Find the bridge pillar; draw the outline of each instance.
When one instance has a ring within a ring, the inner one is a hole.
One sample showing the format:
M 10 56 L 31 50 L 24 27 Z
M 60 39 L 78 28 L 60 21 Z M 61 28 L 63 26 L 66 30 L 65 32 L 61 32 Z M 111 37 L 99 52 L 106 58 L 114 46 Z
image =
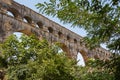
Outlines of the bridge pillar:
M 0 43 L 4 42 L 6 38 L 12 34 L 12 32 L 7 31 L 9 32 L 3 31 L 0 30 Z
M 3 42 L 4 40 L 4 39 L 5 34 L 1 27 L 0 25 L 1 30 L 0 28 L 0 42 Z
M 0 13 L 5 14 L 7 13 L 7 9 L 3 7 L 2 8 L 0 3 Z
M 73 52 L 69 52 L 71 53 L 71 57 L 76 60 L 77 59 L 77 55 L 78 51 L 76 50 L 71 51 Z
M 12 27 L 10 22 L 6 20 L 4 20 L 6 21 L 2 20 L 3 23 L 0 23 L 0 42 L 4 42 L 5 39 L 12 34 Z
M 2 23 L 0 23 L 0 42 L 3 42 L 4 41 L 5 33 L 4 29 L 2 25 Z

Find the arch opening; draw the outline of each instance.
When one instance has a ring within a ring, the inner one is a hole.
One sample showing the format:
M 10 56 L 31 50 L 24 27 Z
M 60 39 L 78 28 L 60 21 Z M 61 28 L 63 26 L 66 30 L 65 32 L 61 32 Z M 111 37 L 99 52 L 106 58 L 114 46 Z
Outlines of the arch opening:
M 12 8 L 10 8 L 9 10 L 8 8 L 7 14 L 13 17 L 17 18 L 20 14 L 16 9 Z
M 16 35 L 17 39 L 20 40 L 20 37 L 25 33 L 19 32 L 15 32 L 12 34 Z
M 28 36 L 32 34 L 35 34 L 33 30 L 32 32 L 33 29 L 26 28 L 24 29 L 19 29 L 14 32 L 18 32 L 28 35 Z
M 39 21 L 39 22 L 36 23 L 36 27 L 42 29 L 43 29 L 43 23 Z
M 7 10 L 7 14 L 10 16 L 15 17 L 12 12 L 8 11 Z
M 24 35 L 27 36 L 31 36 L 25 33 L 26 32 L 18 31 L 20 32 L 17 31 L 12 33 L 14 34 L 12 35 L 15 35 L 19 41 L 21 41 L 21 37 Z
M 77 42 L 77 40 L 75 38 L 74 41 L 75 45 Z
M 29 43 L 28 45 L 29 39 L 28 35 L 25 34 L 21 32 L 14 32 L 10 35 L 14 34 L 12 35 L 15 35 L 15 40 L 17 40 L 17 42 L 18 43 L 22 43 L 26 41 L 26 43 L 24 44 L 22 44 L 19 46 L 23 45 L 22 46 L 22 50 L 23 49 L 27 51 L 30 47 Z M 11 56 L 11 57 L 15 59 L 19 58 L 18 57 L 16 53 Z M 29 59 L 33 60 L 37 57 L 32 55 L 28 57 L 30 58 Z M 20 48 L 21 48 L 21 47 L 19 47 L 18 48 L 18 44 L 17 45 L 17 47 L 15 44 L 14 48 L 17 50 Z M 18 52 L 18 54 L 23 54 L 23 52 Z M 15 42 L 13 41 L 12 41 L 13 43 Z M 29 53 L 32 54 L 34 53 Z M 28 39 L 26 39 L 26 38 L 27 38 Z
M 23 33 L 21 32 L 14 32 L 13 34 L 17 36 L 18 36 L 19 39 Z
M 71 56 L 69 48 L 63 43 L 60 43 L 56 46 L 58 46 L 60 50 L 58 51 L 61 52 L 65 52 L 65 56 L 69 57 L 70 59 L 71 57 Z
M 26 16 L 23 18 L 23 21 L 27 23 L 32 24 L 32 19 L 30 17 Z
M 63 43 L 58 42 L 56 43 L 55 44 L 56 47 L 57 45 L 58 53 L 65 53 L 65 57 L 66 56 L 70 58 L 72 58 L 70 52 L 69 48 L 68 47 L 68 46 Z
M 53 28 L 52 27 L 48 27 L 48 29 L 49 33 L 53 33 Z
M 62 38 L 63 36 L 62 32 L 59 31 L 58 34 L 59 38 Z
M 71 36 L 67 35 L 67 40 L 70 41 L 70 37 Z
M 84 58 L 80 52 L 78 52 L 77 55 L 77 65 L 80 66 L 85 66 L 85 63 Z
M 55 47 L 56 52 L 59 54 L 63 53 L 64 52 L 61 47 L 57 44 L 54 44 L 51 46 Z

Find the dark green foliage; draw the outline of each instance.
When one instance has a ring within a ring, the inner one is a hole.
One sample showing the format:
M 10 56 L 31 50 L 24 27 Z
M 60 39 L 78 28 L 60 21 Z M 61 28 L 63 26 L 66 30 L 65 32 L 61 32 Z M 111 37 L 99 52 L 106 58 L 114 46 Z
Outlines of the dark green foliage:
M 115 80 L 119 80 L 120 73 L 119 75 L 120 71 L 120 55 L 115 55 L 117 54 L 113 55 L 112 59 L 113 58 L 112 60 L 107 63 L 110 64 L 105 66 L 109 68 L 110 68 L 114 74 L 115 76 Z
M 1 55 L 0 57 L 0 68 L 6 67 L 7 69 L 7 62 Z

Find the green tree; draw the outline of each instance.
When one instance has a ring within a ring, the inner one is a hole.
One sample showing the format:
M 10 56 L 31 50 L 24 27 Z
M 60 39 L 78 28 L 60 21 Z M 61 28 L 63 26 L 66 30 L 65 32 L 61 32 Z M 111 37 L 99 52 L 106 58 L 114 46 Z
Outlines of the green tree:
M 81 76 L 80 80 L 115 80 L 114 74 L 113 70 L 115 69 L 110 67 L 112 66 L 108 66 L 108 63 L 112 61 L 105 61 L 105 62 L 101 60 L 99 60 L 89 59 L 87 63 L 85 64 L 88 66 L 81 68 L 80 68 L 79 72 L 81 75 Z
M 65 56 L 65 53 L 61 52 L 60 54 L 59 49 L 59 47 L 55 45 L 49 45 L 47 41 L 43 39 L 44 40 L 39 40 L 34 36 L 30 36 L 30 37 L 23 35 L 19 40 L 15 35 L 11 35 L 3 44 L 2 43 L 0 47 L 1 51 L 1 55 L 2 54 L 0 59 L 4 59 L 1 61 L 1 67 L 6 67 L 7 76 L 9 80 L 67 80 L 76 80 L 77 78 L 73 75 L 76 70 L 76 61 L 72 60 Z M 5 62 L 7 63 L 4 63 Z
M 59 46 L 55 44 L 53 45 L 47 44 L 49 43 L 45 40 L 38 40 L 35 36 L 31 36 L 29 37 L 24 35 L 19 39 L 14 35 L 12 35 L 2 44 L 0 46 L 1 53 L 0 57 L 1 61 L 0 66 L 4 68 L 5 69 L 7 73 L 6 73 L 8 80 L 105 80 L 107 76 L 108 78 L 106 79 L 110 80 L 114 80 L 114 78 L 113 71 L 111 74 L 111 70 L 109 67 L 105 67 L 105 68 L 101 65 L 105 64 L 105 62 L 95 61 L 89 60 L 89 62 L 85 64 L 88 66 L 84 67 L 78 66 L 76 65 L 76 61 L 68 58 L 65 54 L 64 52 L 59 53 Z M 110 63 L 109 61 L 108 63 Z

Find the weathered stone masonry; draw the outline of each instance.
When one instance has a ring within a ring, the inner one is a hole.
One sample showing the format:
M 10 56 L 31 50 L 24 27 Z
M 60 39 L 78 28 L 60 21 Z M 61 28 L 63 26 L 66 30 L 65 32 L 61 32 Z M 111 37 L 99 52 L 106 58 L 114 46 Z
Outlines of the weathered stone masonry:
M 15 32 L 21 32 L 27 35 L 35 34 L 37 37 L 41 39 L 41 38 L 45 37 L 50 43 L 59 42 L 63 45 L 62 46 L 61 48 L 67 53 L 66 55 L 72 58 L 76 58 L 79 51 L 81 53 L 85 61 L 89 58 L 98 58 L 103 60 L 108 59 L 109 59 L 110 55 L 110 52 L 102 48 L 97 48 L 93 50 L 92 51 L 86 48 L 85 43 L 82 42 L 82 37 L 69 30 L 54 22 L 45 17 L 40 14 L 37 13 L 31 9 L 12 0 L 0 0 L 0 41 L 3 42 L 7 37 Z M 9 12 L 13 14 L 13 16 L 9 15 Z

